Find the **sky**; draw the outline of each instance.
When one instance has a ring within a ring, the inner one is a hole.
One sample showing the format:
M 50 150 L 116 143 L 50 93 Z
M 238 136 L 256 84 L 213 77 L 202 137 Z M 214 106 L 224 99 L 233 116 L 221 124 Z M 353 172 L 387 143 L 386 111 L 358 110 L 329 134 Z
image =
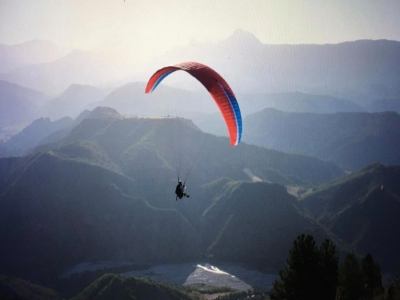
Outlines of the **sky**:
M 238 28 L 243 29 L 255 35 L 264 44 L 317 44 L 336 43 L 361 39 L 381 39 L 400 40 L 400 0 L 231 0 L 155 0 L 149 1 L 139 0 L 0 0 L 0 44 L 12 45 L 35 39 L 47 40 L 67 49 L 92 50 L 107 53 L 118 54 L 122 57 L 148 60 L 172 49 L 192 43 L 216 42 L 227 38 Z

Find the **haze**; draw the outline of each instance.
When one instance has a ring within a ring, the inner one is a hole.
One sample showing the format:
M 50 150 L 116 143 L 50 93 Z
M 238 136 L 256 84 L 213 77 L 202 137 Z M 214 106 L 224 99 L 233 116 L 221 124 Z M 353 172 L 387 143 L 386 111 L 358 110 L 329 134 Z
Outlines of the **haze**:
M 322 1 L 318 0 L 298 1 L 238 1 L 234 0 L 212 1 L 139 1 L 135 0 L 57 1 L 46 0 L 34 1 L 10 1 L 0 0 L 0 42 L 9 45 L 37 39 L 50 41 L 67 50 L 73 49 L 90 50 L 106 54 L 109 58 L 128 63 L 143 63 L 166 53 L 176 47 L 199 43 L 219 41 L 225 39 L 233 33 L 236 29 L 240 28 L 252 33 L 264 44 L 306 44 L 315 43 L 319 44 L 332 43 L 362 39 L 381 39 L 400 40 L 400 23 L 398 19 L 400 12 L 400 2 L 396 0 L 380 1 L 365 1 L 361 0 L 347 1 Z
M 400 1 L 352 0 L 152 0 L 0 0 L 0 299 L 146 299 L 191 300 L 247 297 L 253 299 L 400 299 L 400 84 Z M 180 64 L 184 72 L 163 67 L 184 62 L 198 62 L 213 69 L 194 64 Z M 305 260 L 313 262 L 299 268 L 296 262 Z M 179 180 L 185 183 L 186 198 L 180 186 Z

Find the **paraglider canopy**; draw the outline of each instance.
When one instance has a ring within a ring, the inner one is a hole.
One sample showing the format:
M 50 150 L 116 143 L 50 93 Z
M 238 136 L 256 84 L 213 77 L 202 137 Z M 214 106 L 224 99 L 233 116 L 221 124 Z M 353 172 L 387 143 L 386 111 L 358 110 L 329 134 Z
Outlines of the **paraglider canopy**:
M 215 101 L 221 112 L 227 126 L 230 138 L 230 142 L 233 147 L 240 142 L 242 133 L 242 119 L 238 103 L 232 90 L 222 76 L 208 66 L 195 62 L 184 62 L 179 64 L 165 67 L 155 72 L 149 80 L 147 84 L 145 92 L 150 93 L 154 90 L 163 79 L 174 71 L 181 70 L 185 71 L 190 74 L 203 84 Z

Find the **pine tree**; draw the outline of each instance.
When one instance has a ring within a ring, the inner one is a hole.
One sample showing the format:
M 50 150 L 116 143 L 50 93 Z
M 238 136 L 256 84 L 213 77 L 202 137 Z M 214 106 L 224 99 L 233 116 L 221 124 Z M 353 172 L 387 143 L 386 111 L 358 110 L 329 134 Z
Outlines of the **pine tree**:
M 273 284 L 273 289 L 270 294 L 270 299 L 281 300 L 318 300 L 323 299 L 328 300 L 335 299 L 336 291 L 338 268 L 338 258 L 336 248 L 333 243 L 329 241 L 325 241 L 320 248 L 317 247 L 313 237 L 309 235 L 300 235 L 294 242 L 287 260 L 287 267 L 279 273 L 281 280 L 276 280 Z
M 325 240 L 319 249 L 320 261 L 319 277 L 318 280 L 320 288 L 321 289 L 319 294 L 324 298 L 320 299 L 335 299 L 338 282 L 338 253 L 334 244 L 329 240 Z
M 387 295 L 385 299 L 386 300 L 400 300 L 400 280 L 398 279 L 397 279 L 393 282 L 392 282 L 388 288 Z
M 339 275 L 339 286 L 338 291 L 341 300 L 358 300 L 363 298 L 364 292 L 364 283 L 362 270 L 359 262 L 354 252 L 352 252 L 347 254 L 340 268 Z
M 362 260 L 362 271 L 364 276 L 365 296 L 368 299 L 372 298 L 383 293 L 382 277 L 381 270 L 377 262 L 372 258 L 371 254 L 367 254 Z

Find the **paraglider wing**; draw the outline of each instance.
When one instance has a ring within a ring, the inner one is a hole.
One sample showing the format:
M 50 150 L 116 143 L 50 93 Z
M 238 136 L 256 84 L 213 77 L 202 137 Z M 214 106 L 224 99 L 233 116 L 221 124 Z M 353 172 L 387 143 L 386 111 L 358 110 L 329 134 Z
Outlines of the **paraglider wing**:
M 148 93 L 152 92 L 164 78 L 173 72 L 179 70 L 183 70 L 190 74 L 203 84 L 215 101 L 221 112 L 227 126 L 230 138 L 231 145 L 235 146 L 240 142 L 242 131 L 242 120 L 239 106 L 235 96 L 232 90 L 224 79 L 215 71 L 209 67 L 199 63 L 193 62 L 185 62 L 173 66 L 169 66 L 156 71 L 148 81 L 145 92 Z

